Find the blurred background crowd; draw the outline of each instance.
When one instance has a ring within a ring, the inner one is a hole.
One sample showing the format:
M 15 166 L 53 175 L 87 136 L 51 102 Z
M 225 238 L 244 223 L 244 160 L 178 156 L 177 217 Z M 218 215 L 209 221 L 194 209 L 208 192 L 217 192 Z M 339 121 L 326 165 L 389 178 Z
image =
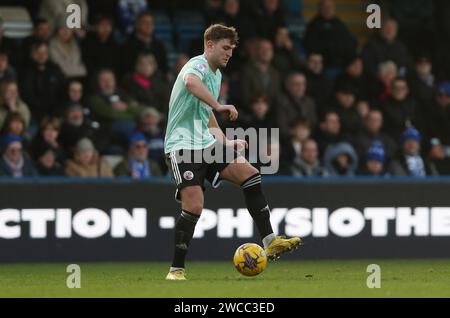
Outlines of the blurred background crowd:
M 382 7 L 382 27 L 371 31 L 366 26 L 368 1 L 360 0 L 164 0 L 72 0 L 10 1 L 0 0 L 0 175 L 17 178 L 35 176 L 121 177 L 146 178 L 168 174 L 164 159 L 164 134 L 171 88 L 180 70 L 191 57 L 203 53 L 203 30 L 213 22 L 236 27 L 240 37 L 239 44 L 224 74 L 219 100 L 223 104 L 234 104 L 241 113 L 237 122 L 220 121 L 221 128 L 280 128 L 280 138 L 265 145 L 264 151 L 280 162 L 278 175 L 293 176 L 433 176 L 450 175 L 450 2 L 437 0 L 408 0 L 374 1 Z M 2 8 L 11 7 L 26 9 L 33 27 L 27 36 L 8 35 L 7 18 L 2 15 Z M 82 13 L 80 29 L 67 29 L 65 11 L 69 3 L 80 4 Z

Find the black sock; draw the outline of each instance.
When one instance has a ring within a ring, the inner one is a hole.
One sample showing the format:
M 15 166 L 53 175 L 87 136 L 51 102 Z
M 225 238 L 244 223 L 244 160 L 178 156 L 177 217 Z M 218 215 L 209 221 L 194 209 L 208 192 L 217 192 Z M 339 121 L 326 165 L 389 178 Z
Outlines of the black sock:
M 172 267 L 177 268 L 185 268 L 185 259 L 188 249 L 191 240 L 193 236 L 196 224 L 199 218 L 200 217 L 196 215 L 187 211 L 182 211 L 180 216 L 178 218 L 175 227 L 174 255 L 173 258 Z
M 262 191 L 261 182 L 261 175 L 258 173 L 244 181 L 241 185 L 244 195 L 247 207 L 248 210 L 253 219 L 260 234 L 263 239 L 268 235 L 273 233 L 272 227 L 270 221 L 270 210 L 264 195 Z

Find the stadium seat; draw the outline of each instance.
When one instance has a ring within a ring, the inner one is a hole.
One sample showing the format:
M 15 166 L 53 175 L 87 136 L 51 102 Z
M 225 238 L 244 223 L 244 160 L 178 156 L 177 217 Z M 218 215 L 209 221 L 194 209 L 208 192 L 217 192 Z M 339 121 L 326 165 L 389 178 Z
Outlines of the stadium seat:
M 195 11 L 180 11 L 174 14 L 174 22 L 176 30 L 178 47 L 176 48 L 183 53 L 188 51 L 192 41 L 199 38 L 204 30 L 205 26 L 205 22 L 203 16 L 199 13 Z
M 2 6 L 0 9 L 0 17 L 3 21 L 4 35 L 7 37 L 20 39 L 28 36 L 31 34 L 33 26 L 31 19 L 27 10 L 23 7 L 6 6 Z

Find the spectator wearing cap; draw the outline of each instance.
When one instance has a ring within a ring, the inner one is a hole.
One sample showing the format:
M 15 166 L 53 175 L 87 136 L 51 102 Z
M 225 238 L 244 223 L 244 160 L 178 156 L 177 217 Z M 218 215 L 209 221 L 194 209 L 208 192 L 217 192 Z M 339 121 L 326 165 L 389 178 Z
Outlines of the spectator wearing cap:
M 37 172 L 31 161 L 24 155 L 22 144 L 22 139 L 20 136 L 12 135 L 7 135 L 2 137 L 1 142 L 1 152 L 2 156 L 0 159 L 0 176 L 17 178 L 38 176 Z
M 431 164 L 421 156 L 420 152 L 421 148 L 421 135 L 419 131 L 411 125 L 404 132 L 402 136 L 402 152 L 397 158 L 390 163 L 388 170 L 391 175 L 398 176 L 406 176 L 421 177 L 437 175 L 437 172 Z
M 66 16 L 59 16 L 56 22 L 56 35 L 50 40 L 49 51 L 50 59 L 59 66 L 66 78 L 83 78 L 87 75 L 87 70 L 83 62 L 79 45 L 74 36 L 74 31 L 67 26 L 66 21 Z
M 419 115 L 419 109 L 416 100 L 411 96 L 408 84 L 406 80 L 402 78 L 398 78 L 393 81 L 391 90 L 393 95 L 387 99 L 385 103 L 382 104 L 382 109 L 385 122 L 384 128 L 387 134 L 396 140 L 400 140 L 403 133 L 408 126 L 413 125 L 420 127 L 422 127 L 422 120 Z
M 291 176 L 315 177 L 325 177 L 329 175 L 328 171 L 320 164 L 318 146 L 316 142 L 312 139 L 308 139 L 303 142 L 302 146 L 302 150 L 300 154 L 296 157 L 290 166 Z
M 50 177 L 55 176 L 53 177 L 60 176 L 64 176 L 64 171 L 63 167 L 57 160 L 57 154 L 54 148 L 49 145 L 45 144 L 41 144 L 38 148 L 35 149 L 35 156 L 36 168 L 40 176 Z
M 10 65 L 9 61 L 9 57 L 8 53 L 4 50 L 0 48 L 0 81 L 11 80 L 17 80 L 17 74 L 14 68 Z
M 345 24 L 336 16 L 336 8 L 334 0 L 321 0 L 319 3 L 318 14 L 312 21 L 308 23 L 304 40 L 304 46 L 308 52 L 319 52 L 324 58 L 325 65 L 327 69 L 334 68 L 342 68 L 347 58 L 355 54 L 357 46 L 357 42 L 354 36 L 349 31 Z
M 445 81 L 438 84 L 437 94 L 436 95 L 434 101 L 430 106 L 427 111 L 426 116 L 428 136 L 438 138 L 444 146 L 450 147 L 450 82 Z
M 28 106 L 21 98 L 19 94 L 18 85 L 16 81 L 10 80 L 0 82 L 0 127 L 2 127 L 5 120 L 8 114 L 13 113 L 19 113 L 23 118 L 25 122 L 25 127 L 29 126 L 31 118 L 31 114 Z
M 113 177 L 113 173 L 111 168 L 107 161 L 100 157 L 91 140 L 87 138 L 84 138 L 78 141 L 75 151 L 74 158 L 67 161 L 65 169 L 65 175 L 73 177 Z
M 158 70 L 158 66 L 155 57 L 151 54 L 140 54 L 137 58 L 135 67 L 133 72 L 125 76 L 122 83 L 122 88 L 125 94 L 126 94 L 138 102 L 143 105 L 154 107 L 162 113 L 167 113 L 167 106 L 169 102 L 170 89 L 165 78 Z
M 279 99 L 276 110 L 277 112 L 278 127 L 280 127 L 281 133 L 284 137 L 289 135 L 289 124 L 296 118 L 301 118 L 307 120 L 314 128 L 318 122 L 318 113 L 315 101 L 310 97 L 306 95 L 307 83 L 306 76 L 302 73 L 290 73 L 285 82 L 285 92 Z
M 153 160 L 158 163 L 163 172 L 166 172 L 167 166 L 165 163 L 164 144 L 164 140 L 165 136 L 164 132 L 161 127 L 162 115 L 154 108 L 151 107 L 144 110 L 141 114 L 136 132 L 142 133 L 146 138 L 148 143 L 149 149 L 149 158 Z
M 371 146 L 368 150 L 365 156 L 364 164 L 362 168 L 359 173 L 359 175 L 368 176 L 378 177 L 383 176 L 388 176 L 385 169 L 386 157 L 385 152 L 382 141 L 374 141 Z
M 434 166 L 437 171 L 438 175 L 446 175 L 446 176 L 450 175 L 450 157 L 446 148 L 441 142 L 438 138 L 432 138 L 429 143 L 428 156 L 430 163 Z
M 326 151 L 324 157 L 324 164 L 325 168 L 329 171 L 331 176 L 339 176 L 348 177 L 355 176 L 358 166 L 358 157 L 353 147 L 349 143 L 345 142 L 342 142 L 329 146 Z
M 50 115 L 55 114 L 61 106 L 63 87 L 65 80 L 64 76 L 58 66 L 49 60 L 48 45 L 46 42 L 37 42 L 32 45 L 31 54 L 32 63 L 24 68 L 20 82 L 22 95 L 24 100 L 30 108 L 32 114 L 32 118 L 38 122 L 44 117 Z
M 20 136 L 22 139 L 22 145 L 24 149 L 28 148 L 31 137 L 26 130 L 26 124 L 25 120 L 21 114 L 16 112 L 12 112 L 7 115 L 4 121 L 4 123 L 0 133 L 0 136 L 11 135 Z
M 146 137 L 141 133 L 135 133 L 130 137 L 128 156 L 122 160 L 114 170 L 114 175 L 117 177 L 131 177 L 135 179 L 145 179 L 154 176 L 158 176 L 163 175 L 158 164 L 158 163 L 148 158 L 149 146 Z
M 120 58 L 121 47 L 115 40 L 113 34 L 113 27 L 114 27 L 112 18 L 104 15 L 100 15 L 96 17 L 93 31 L 88 31 L 87 35 L 81 44 L 82 55 L 84 63 L 88 71 L 88 76 L 93 74 L 103 68 L 110 68 L 118 74 L 122 73 Z

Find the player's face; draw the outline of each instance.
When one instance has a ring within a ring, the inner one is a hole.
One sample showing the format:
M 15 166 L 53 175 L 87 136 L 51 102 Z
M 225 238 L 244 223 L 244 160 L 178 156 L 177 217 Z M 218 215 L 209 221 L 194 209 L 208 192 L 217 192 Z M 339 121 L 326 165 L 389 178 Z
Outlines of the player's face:
M 218 68 L 225 68 L 227 65 L 231 57 L 232 57 L 233 51 L 236 46 L 237 45 L 231 44 L 231 43 L 229 39 L 223 39 L 221 40 L 212 44 L 212 50 L 215 62 Z

